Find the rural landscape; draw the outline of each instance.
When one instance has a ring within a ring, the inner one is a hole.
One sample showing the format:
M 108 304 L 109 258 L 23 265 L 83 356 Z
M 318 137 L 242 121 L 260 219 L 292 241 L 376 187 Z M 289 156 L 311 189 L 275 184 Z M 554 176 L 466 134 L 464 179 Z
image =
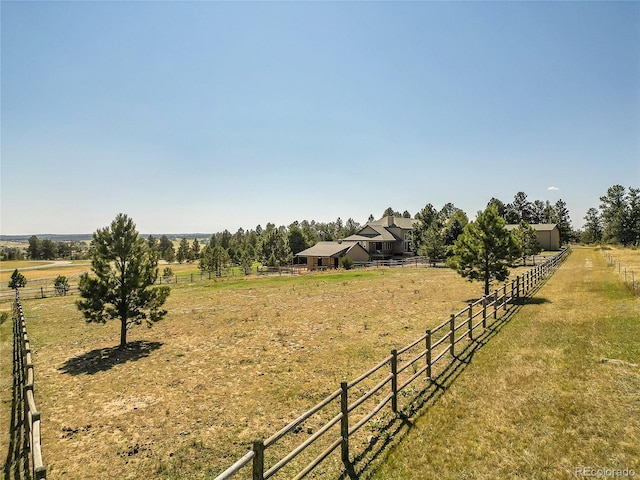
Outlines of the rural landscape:
M 202 240 L 200 258 L 186 256 L 159 263 L 158 242 L 123 233 L 126 215 L 94 234 L 86 259 L 15 259 L 2 261 L 3 294 L 19 293 L 34 371 L 34 395 L 41 421 L 41 448 L 47 478 L 140 478 L 141 472 L 156 479 L 231 478 L 222 473 L 241 458 L 251 457 L 238 470 L 239 478 L 268 478 L 264 473 L 302 445 L 300 453 L 277 469 L 278 478 L 292 478 L 320 458 L 306 473 L 311 478 L 459 478 L 471 467 L 479 478 L 511 476 L 566 478 L 581 464 L 611 462 L 618 468 L 638 468 L 637 394 L 640 327 L 638 229 L 637 189 L 613 186 L 602 199 L 598 215 L 588 218 L 588 231 L 567 233 L 559 250 L 523 250 L 525 229 L 506 230 L 509 215 L 534 231 L 522 217 L 536 210 L 522 192 L 506 205 L 494 199 L 473 222 L 451 204 L 438 211 L 429 205 L 415 215 L 411 236 L 414 256 L 355 264 L 341 261 L 337 268 L 310 268 L 311 262 L 289 263 L 299 251 L 310 252 L 293 227 L 269 227 L 258 236 L 250 268 L 244 269 L 223 233 Z M 116 324 L 85 315 L 91 288 L 87 281 L 105 268 L 117 274 L 119 259 L 100 264 L 101 237 L 116 230 L 115 243 L 127 237 L 142 248 L 126 266 L 151 257 L 152 274 L 145 288 L 162 294 L 163 319 L 133 329 L 140 321 L 123 322 L 126 338 Z M 6 421 L 1 443 L 6 454 L 5 478 L 45 478 L 34 469 L 24 404 L 11 355 L 2 355 L 2 416 Z M 373 410 L 351 415 L 362 427 L 348 436 L 347 460 L 339 455 L 345 432 L 331 419 L 341 381 L 346 383 L 353 402 Z M 12 298 L 3 298 L 2 352 L 25 348 L 11 333 L 18 320 Z M 256 439 L 267 439 L 283 429 L 276 446 L 265 451 L 260 475 L 254 470 Z M 289 250 L 281 266 L 274 262 L 273 232 L 278 232 Z M 36 251 L 32 237 L 24 244 L 7 244 L 2 248 L 24 258 Z M 502 257 L 498 263 L 479 267 L 467 258 L 474 252 Z M 483 293 L 484 278 L 469 273 L 491 267 L 490 290 Z M 621 192 L 624 209 L 614 216 L 610 195 Z M 205 260 L 212 247 L 224 252 L 222 264 Z M 517 252 L 498 247 L 500 234 L 514 244 Z M 501 461 L 488 467 L 486 457 L 500 454 Z M 406 218 L 389 208 L 382 217 Z M 467 452 L 463 455 L 447 453 L 451 447 Z M 318 413 L 302 414 L 319 403 Z M 173 239 L 179 252 L 185 239 Z M 384 376 L 390 366 L 398 375 Z
M 415 1 L 0 1 L 0 453 L 3 480 L 540 480 L 635 478 L 640 473 L 640 1 L 569 2 Z

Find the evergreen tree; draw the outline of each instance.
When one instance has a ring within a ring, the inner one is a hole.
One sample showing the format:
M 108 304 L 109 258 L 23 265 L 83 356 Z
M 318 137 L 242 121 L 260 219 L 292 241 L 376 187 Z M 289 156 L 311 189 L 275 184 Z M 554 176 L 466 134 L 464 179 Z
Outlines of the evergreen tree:
M 508 277 L 509 267 L 513 261 L 521 256 L 521 247 L 505 227 L 505 221 L 499 216 L 496 206 L 489 206 L 485 211 L 480 213 L 475 221 L 466 225 L 463 234 L 459 236 L 453 248 L 454 256 L 450 257 L 447 263 L 464 277 L 468 277 L 470 281 L 477 280 L 483 282 L 485 295 L 489 294 L 492 280 L 503 281 Z
M 560 241 L 561 245 L 567 244 L 571 238 L 572 234 L 572 230 L 571 223 L 568 210 L 565 202 L 560 198 L 555 204 L 554 208 L 554 212 L 553 223 L 556 223 L 560 233 Z
M 523 221 L 521 221 L 517 228 L 513 230 L 513 235 L 515 235 L 522 249 L 522 253 L 523 265 L 526 265 L 526 256 L 534 256 L 541 252 L 542 249 L 538 241 L 537 235 L 534 229 L 530 225 Z
M 353 235 L 358 231 L 360 227 L 359 223 L 355 222 L 352 218 L 349 218 L 345 224 L 344 228 L 343 237 L 347 237 Z
M 216 276 L 221 276 L 223 270 L 229 267 L 230 263 L 230 258 L 226 250 L 220 245 L 219 245 L 214 241 L 210 241 L 203 249 L 200 259 L 200 263 L 199 266 L 202 271 L 206 271 L 210 273 L 215 273 Z
M 420 247 L 418 249 L 417 253 L 422 256 L 428 257 L 433 264 L 438 259 L 443 259 L 446 255 L 446 247 L 445 240 L 440 223 L 436 220 L 426 229 L 422 235 Z
M 260 248 L 262 261 L 266 263 L 273 262 L 277 265 L 286 265 L 291 263 L 292 259 L 292 254 L 285 228 L 283 227 L 277 228 L 273 225 L 269 223 L 260 240 Z
M 91 258 L 93 274 L 84 273 L 80 278 L 79 288 L 82 299 L 76 302 L 78 308 L 83 314 L 88 322 L 104 323 L 108 320 L 116 319 L 121 322 L 120 337 L 120 347 L 124 348 L 127 342 L 126 337 L 128 329 L 145 321 L 150 326 L 164 317 L 168 311 L 161 309 L 170 293 L 169 287 L 152 287 L 158 276 L 158 259 L 156 254 L 138 234 L 134 222 L 126 214 L 118 214 L 111 224 L 103 229 L 99 229 L 93 234 Z
M 37 236 L 33 235 L 28 239 L 28 247 L 27 251 L 28 253 L 28 257 L 32 260 L 37 260 L 41 258 L 41 244 Z
M 56 243 L 50 239 L 45 239 L 40 242 L 40 248 L 41 252 L 40 254 L 40 258 L 46 260 L 53 260 L 57 258 L 58 251 L 58 247 Z
M 160 239 L 158 247 L 160 254 L 160 258 L 172 263 L 175 259 L 175 249 L 172 242 L 166 235 L 162 235 Z
M 199 259 L 200 253 L 200 244 L 199 239 L 195 238 L 192 244 L 189 255 L 189 259 L 193 261 Z
M 627 237 L 626 233 L 627 205 L 625 197 L 625 188 L 621 185 L 614 185 L 608 189 L 605 196 L 600 197 L 601 204 L 600 207 L 603 226 L 603 241 L 608 242 L 626 244 Z
M 488 203 L 486 207 L 493 206 L 497 209 L 498 215 L 504 219 L 506 214 L 506 207 L 504 203 L 500 200 L 494 197 L 492 197 Z
M 54 288 L 56 292 L 57 295 L 66 295 L 70 288 L 67 277 L 62 275 L 59 275 L 54 281 Z
M 640 245 L 640 188 L 629 187 L 627 198 L 627 220 L 626 225 L 627 235 L 626 235 L 628 243 L 634 245 Z
M 298 225 L 291 224 L 289 228 L 288 235 L 288 241 L 289 247 L 291 251 L 294 255 L 308 248 L 309 246 L 306 242 L 304 235 L 302 231 Z
M 10 280 L 8 284 L 8 288 L 17 290 L 18 288 L 22 288 L 26 286 L 27 282 L 26 278 L 16 269 L 15 269 L 11 276 Z
M 603 231 L 601 218 L 599 213 L 596 208 L 590 208 L 586 213 L 584 219 L 586 222 L 584 226 L 585 228 L 585 241 L 589 243 L 596 243 L 602 240 Z
M 182 238 L 180 242 L 178 250 L 176 254 L 176 260 L 181 264 L 185 261 L 189 259 L 189 253 L 190 249 L 188 241 L 186 238 Z
M 253 256 L 251 253 L 251 247 L 249 244 L 242 252 L 240 258 L 240 265 L 242 270 L 245 275 L 249 275 L 251 273 L 253 264 Z

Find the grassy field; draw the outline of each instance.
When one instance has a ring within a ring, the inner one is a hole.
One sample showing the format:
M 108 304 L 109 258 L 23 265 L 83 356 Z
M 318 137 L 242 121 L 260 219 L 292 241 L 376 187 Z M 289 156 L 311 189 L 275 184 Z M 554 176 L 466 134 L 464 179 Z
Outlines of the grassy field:
M 448 269 L 402 268 L 361 270 L 290 277 L 254 277 L 174 286 L 167 304 L 169 316 L 151 330 L 141 327 L 130 332 L 129 340 L 139 347 L 124 354 L 114 348 L 118 343 L 118 324 L 87 325 L 75 307 L 73 296 L 23 302 L 36 366 L 36 397 L 43 416 L 43 449 L 50 479 L 113 479 L 149 477 L 160 478 L 205 478 L 214 476 L 244 454 L 254 438 L 270 435 L 340 386 L 339 381 L 353 379 L 387 355 L 391 349 L 406 344 L 480 294 L 482 285 L 469 283 Z M 2 381 L 3 409 L 7 410 L 10 392 L 10 367 L 3 355 Z M 10 324 L 1 325 L 3 352 L 10 347 Z
M 375 269 L 286 277 L 248 277 L 174 286 L 168 303 L 169 317 L 152 329 L 140 328 L 130 331 L 130 341 L 137 347 L 124 353 L 114 348 L 118 342 L 118 325 L 113 322 L 104 326 L 86 325 L 70 297 L 23 302 L 35 357 L 37 402 L 43 416 L 44 453 L 50 479 L 118 478 L 211 478 L 245 453 L 253 438 L 269 436 L 337 388 L 341 380 L 351 380 L 397 348 L 418 337 L 481 294 L 481 284 L 470 284 L 448 269 L 405 268 L 401 269 Z M 579 359 L 535 357 L 538 351 L 526 344 L 513 353 L 500 334 L 478 355 L 458 384 L 485 381 L 478 373 L 467 379 L 477 359 L 495 349 L 506 358 L 485 367 L 486 373 L 506 374 L 496 387 L 483 387 L 481 392 L 497 392 L 508 414 L 511 410 L 506 394 L 514 380 L 528 379 L 551 360 L 579 364 Z M 584 281 L 576 299 L 562 300 L 545 291 L 550 288 L 573 294 L 555 279 L 567 270 L 569 279 L 577 279 L 590 260 L 592 273 L 605 263 L 600 253 L 588 250 L 576 253 L 539 294 L 541 300 L 523 308 L 518 315 L 530 314 L 534 325 L 543 307 L 548 309 L 543 324 L 551 323 L 554 311 L 566 303 L 566 311 L 578 318 L 576 302 L 597 288 Z M 460 418 L 467 410 L 480 419 L 496 400 L 494 395 L 479 395 L 476 387 L 453 412 L 448 407 L 462 401 L 453 386 L 419 422 L 429 422 L 438 407 Z M 519 450 L 536 434 L 545 434 L 549 428 L 523 432 L 529 414 L 526 393 L 517 396 L 521 423 L 513 425 L 509 416 L 500 424 L 497 437 L 520 434 L 523 438 L 514 444 L 513 461 L 518 461 Z M 417 477 L 413 472 L 435 472 L 418 463 L 403 470 L 398 459 L 403 455 L 393 452 L 388 467 L 378 478 L 441 478 L 439 473 Z M 1 395 L 3 418 L 10 407 L 11 385 L 9 355 L 2 355 Z M 496 434 L 488 422 L 500 419 L 500 413 L 487 413 L 485 439 L 479 441 L 473 462 L 479 462 Z M 467 474 L 465 455 L 452 462 L 458 474 L 448 478 L 512 478 L 511 473 L 500 476 Z M 615 303 L 630 301 L 619 289 L 618 279 L 604 267 L 613 297 L 607 301 Z M 10 321 L 0 326 L 2 352 L 11 351 Z M 553 392 L 536 396 L 547 400 L 532 411 L 533 418 L 542 418 L 544 408 L 553 407 Z M 547 333 L 545 343 L 570 335 L 557 325 Z M 449 456 L 455 457 L 455 436 L 445 442 Z M 542 472 L 525 478 L 563 478 Z M 623 358 L 612 354 L 608 358 L 631 362 L 635 351 Z M 628 368 L 623 364 L 608 362 L 600 368 Z M 520 321 L 515 319 L 503 329 L 507 333 Z M 421 443 L 419 457 L 430 456 Z M 5 451 L 7 439 L 2 436 L 0 454 Z M 433 428 L 429 423 L 412 431 Z M 519 371 L 510 373 L 511 360 Z M 570 346 L 560 352 L 570 357 Z M 301 431 L 299 442 L 308 434 Z M 516 338 L 525 343 L 523 333 Z
M 372 476 L 377 479 L 484 479 L 505 478 L 574 479 L 578 467 L 619 470 L 630 469 L 640 472 L 640 300 L 631 296 L 597 250 L 576 249 L 563 266 L 536 295 L 533 302 L 520 310 L 491 342 L 476 353 L 471 363 L 444 395 L 424 410 L 402 442 L 389 453 L 382 468 Z M 626 250 L 626 260 L 631 263 L 640 261 L 640 250 Z

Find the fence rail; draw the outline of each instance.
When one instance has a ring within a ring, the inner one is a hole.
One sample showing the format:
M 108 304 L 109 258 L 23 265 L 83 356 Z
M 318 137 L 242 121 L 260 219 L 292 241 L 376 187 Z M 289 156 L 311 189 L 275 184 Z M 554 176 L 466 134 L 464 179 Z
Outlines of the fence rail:
M 316 450 L 315 457 L 299 471 L 287 478 L 302 479 L 315 469 L 336 450 L 340 447 L 342 464 L 348 472 L 351 462 L 350 437 L 368 423 L 389 404 L 393 415 L 398 415 L 400 411 L 398 402 L 403 392 L 419 379 L 435 383 L 434 368 L 439 365 L 443 369 L 445 357 L 450 354 L 449 365 L 456 361 L 456 346 L 466 340 L 471 343 L 478 330 L 490 327 L 489 322 L 497 320 L 501 312 L 506 312 L 509 304 L 515 304 L 519 297 L 526 297 L 557 269 L 569 253 L 567 249 L 520 275 L 492 293 L 468 304 L 466 308 L 452 315 L 436 327 L 426 330 L 424 335 L 402 348 L 392 350 L 390 355 L 369 370 L 350 382 L 341 382 L 338 389 L 266 440 L 256 439 L 253 443 L 252 450 L 219 475 L 215 480 L 227 480 L 251 463 L 251 479 L 264 480 L 271 478 L 305 450 L 332 432 L 333 437 L 326 440 L 324 445 Z M 316 416 L 321 416 L 317 423 L 322 425 L 315 433 L 279 458 L 274 460 L 271 466 L 266 466 L 265 453 L 289 434 L 295 433 L 304 422 Z M 363 384 L 368 381 L 371 385 L 365 388 Z M 362 411 L 367 404 L 369 409 Z
M 30 280 L 27 287 L 21 288 L 21 298 L 26 299 L 40 299 L 68 295 L 75 295 L 79 293 L 77 280 L 80 274 L 68 278 L 75 281 L 65 290 L 55 287 L 53 278 Z M 204 272 L 177 274 L 169 276 L 159 276 L 155 284 L 169 285 L 209 281 L 225 277 L 246 276 L 235 268 L 230 268 L 221 271 L 219 275 L 214 272 Z M 298 275 L 315 271 L 335 270 L 335 266 L 309 266 L 305 264 L 294 264 L 290 265 L 270 267 L 266 266 L 258 266 L 253 273 L 260 275 Z M 354 268 L 379 267 L 425 267 L 436 266 L 438 263 L 427 258 L 416 256 L 403 259 L 391 260 L 381 260 L 354 264 Z M 12 289 L 0 288 L 0 302 L 13 301 L 14 297 Z
M 22 427 L 24 433 L 26 453 L 28 458 L 28 467 L 29 473 L 26 478 L 33 478 L 37 480 L 46 478 L 46 468 L 43 462 L 41 442 L 41 415 L 36 406 L 34 388 L 35 379 L 32 355 L 27 330 L 25 319 L 18 291 L 16 289 L 13 316 L 14 348 L 14 359 L 18 365 L 14 365 L 14 375 L 17 375 L 21 383 L 22 391 L 14 392 L 14 395 L 21 395 L 21 398 L 14 398 L 13 402 L 16 407 L 23 403 L 24 407 L 23 412 L 14 412 L 18 415 L 22 414 Z
M 616 260 L 612 254 L 603 250 L 600 250 L 608 263 L 608 266 L 615 268 L 620 275 L 623 276 L 623 280 L 626 286 L 632 290 L 635 295 L 640 295 L 640 276 L 635 275 L 635 271 L 627 267 L 621 265 L 620 261 Z

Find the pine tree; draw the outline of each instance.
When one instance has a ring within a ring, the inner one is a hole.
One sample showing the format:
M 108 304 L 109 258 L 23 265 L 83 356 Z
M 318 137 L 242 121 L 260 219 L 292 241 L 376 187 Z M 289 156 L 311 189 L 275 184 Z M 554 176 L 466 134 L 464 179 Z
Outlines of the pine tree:
M 170 293 L 169 287 L 152 287 L 158 276 L 158 256 L 138 234 L 134 222 L 127 215 L 120 213 L 110 225 L 93 233 L 91 259 L 93 275 L 85 273 L 80 277 L 79 288 L 82 299 L 76 302 L 78 309 L 83 313 L 87 322 L 104 323 L 108 320 L 117 320 L 121 321 L 120 338 L 120 347 L 124 348 L 127 342 L 126 337 L 128 329 L 145 321 L 149 327 L 164 317 L 168 311 L 161 309 Z
M 596 208 L 590 208 L 586 213 L 584 219 L 586 222 L 584 226 L 585 230 L 586 240 L 589 243 L 596 243 L 602 240 L 603 231 L 601 218 L 599 213 Z
M 567 209 L 566 204 L 562 199 L 558 199 L 554 206 L 554 214 L 553 221 L 557 226 L 559 230 L 560 236 L 560 244 L 563 245 L 568 243 L 572 235 L 572 230 L 570 218 L 568 209 Z
M 494 205 L 490 205 L 485 211 L 480 213 L 475 221 L 466 225 L 463 234 L 459 236 L 453 248 L 454 256 L 449 258 L 447 263 L 461 275 L 472 281 L 483 281 L 485 295 L 489 294 L 492 280 L 503 281 L 508 277 L 509 267 L 513 261 L 521 256 L 521 247 L 505 227 L 505 220 L 499 216 L 497 209 Z
M 176 258 L 178 262 L 180 264 L 189 259 L 189 252 L 190 250 L 188 241 L 186 238 L 182 238 L 179 245 L 178 250 L 176 254 Z
M 626 230 L 627 205 L 625 197 L 625 188 L 621 185 L 614 185 L 608 189 L 605 196 L 600 197 L 601 204 L 600 207 L 603 225 L 603 240 L 606 242 L 619 243 L 625 244 L 627 239 Z
M 538 241 L 537 235 L 535 231 L 528 223 L 521 221 L 516 229 L 513 230 L 513 235 L 515 235 L 522 249 L 523 261 L 523 265 L 526 265 L 526 256 L 534 256 L 541 252 L 542 249 Z
M 11 276 L 10 280 L 8 284 L 8 288 L 17 290 L 18 288 L 22 288 L 26 286 L 27 281 L 25 277 L 16 269 L 15 269 Z

